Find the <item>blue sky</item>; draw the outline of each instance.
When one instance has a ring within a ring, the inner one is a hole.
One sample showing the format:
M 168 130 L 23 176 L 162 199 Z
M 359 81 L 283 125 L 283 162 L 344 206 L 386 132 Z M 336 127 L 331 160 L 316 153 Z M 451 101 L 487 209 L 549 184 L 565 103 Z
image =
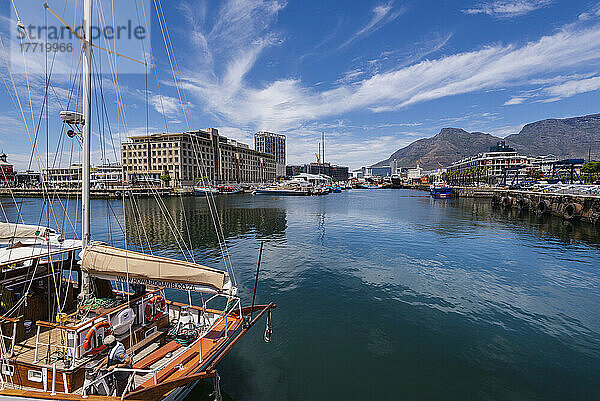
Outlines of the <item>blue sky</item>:
M 416 139 L 433 136 L 443 127 L 456 127 L 503 136 L 517 132 L 524 124 L 546 118 L 556 118 L 598 113 L 600 82 L 600 3 L 592 1 L 528 0 L 479 1 L 286 1 L 233 0 L 229 1 L 166 1 L 154 3 L 148 0 L 145 7 L 152 16 L 151 41 L 155 67 L 146 74 L 118 73 L 120 109 L 113 80 L 106 64 L 102 81 L 111 133 L 103 123 L 95 126 L 94 162 L 100 159 L 103 148 L 107 158 L 114 160 L 112 148 L 132 134 L 217 127 L 223 135 L 251 144 L 253 131 L 266 130 L 287 134 L 289 164 L 313 161 L 321 131 L 326 133 L 326 160 L 355 168 L 377 162 Z M 20 168 L 26 168 L 32 149 L 15 98 L 2 83 L 0 94 L 0 146 Z M 45 161 L 45 120 L 37 118 L 42 106 L 44 82 L 39 60 L 28 58 L 31 104 L 23 65 L 13 65 L 11 71 L 31 128 L 41 121 L 38 155 L 42 165 Z M 71 140 L 61 137 L 57 114 L 64 102 L 50 100 L 49 159 L 70 160 Z M 2 0 L 2 38 L 6 43 L 16 40 L 10 34 L 12 5 L 6 0 Z M 68 99 L 68 79 L 56 73 L 52 97 Z M 162 6 L 172 49 L 170 60 L 156 13 L 156 5 Z M 130 56 L 142 59 L 150 44 L 127 50 Z M 52 8 L 61 10 L 66 0 L 48 1 Z M 0 70 L 7 81 L 9 74 L 2 55 Z M 146 125 L 146 99 L 150 118 Z

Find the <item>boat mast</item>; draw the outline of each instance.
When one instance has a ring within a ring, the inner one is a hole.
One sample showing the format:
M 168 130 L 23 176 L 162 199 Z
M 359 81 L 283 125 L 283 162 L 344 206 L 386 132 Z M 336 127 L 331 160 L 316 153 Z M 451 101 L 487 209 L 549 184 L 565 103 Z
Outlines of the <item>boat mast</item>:
M 90 157 L 91 107 L 91 81 L 92 33 L 92 0 L 84 0 L 84 13 L 83 17 L 84 35 L 83 49 L 84 53 L 83 62 L 83 105 L 84 127 L 82 135 L 83 148 L 82 167 L 82 249 L 85 249 L 89 242 L 90 238 Z M 85 299 L 89 294 L 89 277 L 86 273 L 82 272 L 82 294 Z

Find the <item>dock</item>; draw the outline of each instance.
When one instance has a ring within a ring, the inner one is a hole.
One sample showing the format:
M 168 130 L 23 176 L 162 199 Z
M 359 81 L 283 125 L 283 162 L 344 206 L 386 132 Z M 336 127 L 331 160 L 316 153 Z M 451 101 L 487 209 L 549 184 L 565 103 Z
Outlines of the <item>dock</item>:
M 600 223 L 600 195 L 588 195 L 539 191 L 521 190 L 516 190 L 488 187 L 453 187 L 453 193 L 456 197 L 479 198 L 490 198 L 492 203 L 497 206 L 502 208 L 509 209 L 513 208 L 539 215 L 552 215 L 561 217 L 566 220 L 571 221 L 582 221 L 594 224 Z

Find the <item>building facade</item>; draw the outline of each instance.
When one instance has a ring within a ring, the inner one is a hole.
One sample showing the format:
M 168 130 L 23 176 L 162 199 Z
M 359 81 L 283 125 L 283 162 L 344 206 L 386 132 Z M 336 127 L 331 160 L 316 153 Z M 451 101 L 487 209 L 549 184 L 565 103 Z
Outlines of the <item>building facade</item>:
M 264 131 L 260 131 L 254 134 L 254 145 L 256 151 L 269 154 L 275 156 L 276 166 L 276 177 L 282 177 L 286 175 L 286 139 L 285 135 L 277 134 Z
M 304 165 L 294 165 L 286 166 L 286 177 L 293 177 L 302 174 L 308 174 L 317 175 L 321 174 L 329 177 L 335 181 L 347 181 L 349 177 L 349 168 L 342 166 L 332 165 L 329 163 L 316 163 L 312 162 Z
M 76 188 L 81 186 L 82 178 L 82 165 L 77 163 L 68 167 L 48 168 L 43 170 L 42 174 L 44 183 L 52 188 Z
M 123 166 L 119 163 L 105 163 L 92 168 L 91 171 L 91 176 L 90 180 L 93 187 L 102 188 L 122 186 L 124 182 L 123 171 Z
M 490 152 L 481 153 L 475 156 L 465 158 L 451 164 L 447 169 L 448 172 L 464 172 L 471 171 L 478 167 L 482 177 L 490 177 L 498 179 L 504 176 L 506 171 L 511 172 L 510 175 L 517 171 L 524 173 L 532 167 L 532 157 L 524 156 L 518 154 L 515 149 L 506 146 L 503 141 L 494 146 L 490 147 Z
M 7 155 L 1 152 L 0 157 L 0 186 L 11 187 L 15 186 L 16 182 L 15 171 L 14 173 L 13 165 L 7 161 Z
M 221 183 L 257 183 L 273 181 L 276 176 L 276 163 L 273 155 L 253 150 L 246 145 L 219 135 L 217 129 L 209 128 L 205 130 L 192 131 L 181 133 L 161 133 L 130 137 L 130 142 L 122 144 L 121 154 L 125 181 L 129 184 L 136 185 L 150 184 L 159 185 L 189 186 L 200 182 Z

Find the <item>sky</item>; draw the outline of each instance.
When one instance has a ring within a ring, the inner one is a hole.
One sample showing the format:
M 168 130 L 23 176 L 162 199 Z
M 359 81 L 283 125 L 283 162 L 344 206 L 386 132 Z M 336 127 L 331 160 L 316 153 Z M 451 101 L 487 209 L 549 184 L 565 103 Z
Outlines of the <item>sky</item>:
M 216 127 L 222 135 L 252 145 L 254 131 L 263 130 L 286 134 L 288 165 L 314 161 L 322 132 L 326 135 L 325 161 L 354 168 L 374 164 L 415 140 L 435 135 L 446 126 L 504 136 L 518 132 L 524 124 L 547 118 L 560 118 L 598 113 L 600 82 L 600 3 L 596 1 L 524 0 L 335 1 L 231 0 L 214 1 L 180 0 L 133 0 L 138 8 L 97 11 L 96 22 L 102 29 L 117 15 L 116 27 L 126 17 L 148 29 L 144 40 L 108 42 L 104 46 L 138 60 L 150 60 L 148 67 L 121 57 L 116 60 L 95 48 L 93 162 L 116 160 L 120 143 L 132 135 L 156 132 L 175 132 Z M 79 60 L 61 53 L 46 66 L 46 54 L 20 53 L 15 13 L 25 24 L 57 24 L 57 20 L 42 8 L 43 1 L 0 1 L 0 73 L 0 147 L 18 169 L 70 163 L 80 158 L 79 143 L 66 136 L 57 112 L 66 108 L 80 109 L 81 88 L 75 73 Z M 47 1 L 69 23 L 76 26 L 81 16 L 81 0 Z M 53 71 L 45 108 L 46 71 Z M 82 45 L 73 39 L 77 50 Z

